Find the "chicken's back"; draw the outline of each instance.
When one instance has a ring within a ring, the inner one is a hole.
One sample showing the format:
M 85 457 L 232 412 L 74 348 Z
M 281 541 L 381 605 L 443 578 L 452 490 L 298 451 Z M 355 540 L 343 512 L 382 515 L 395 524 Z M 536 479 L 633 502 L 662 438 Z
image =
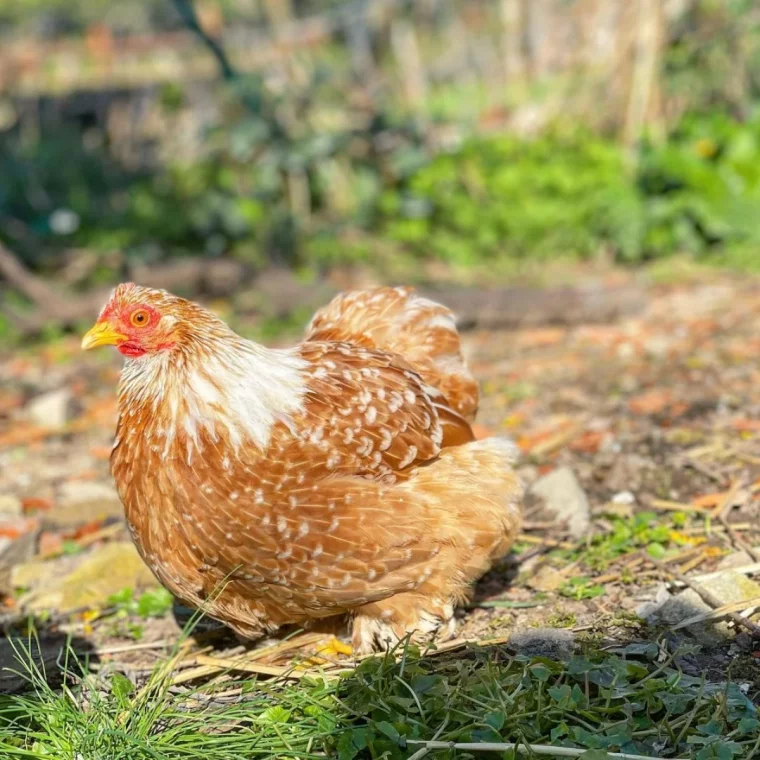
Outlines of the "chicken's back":
M 385 287 L 342 293 L 315 314 L 307 329 L 306 341 L 340 341 L 382 350 L 399 355 L 421 375 L 425 382 L 441 392 L 450 408 L 470 422 L 474 418 L 478 404 L 478 386 L 463 358 L 454 316 L 448 308 L 421 296 L 411 287 Z

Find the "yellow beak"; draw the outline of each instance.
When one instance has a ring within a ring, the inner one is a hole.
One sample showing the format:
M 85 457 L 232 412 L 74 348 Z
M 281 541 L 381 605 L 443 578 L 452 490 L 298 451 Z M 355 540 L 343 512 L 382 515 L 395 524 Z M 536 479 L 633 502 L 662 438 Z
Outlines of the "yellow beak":
M 96 323 L 84 336 L 80 347 L 84 350 L 88 350 L 105 345 L 116 345 L 121 342 L 127 340 L 127 336 L 115 331 L 109 322 L 105 321 L 101 321 Z

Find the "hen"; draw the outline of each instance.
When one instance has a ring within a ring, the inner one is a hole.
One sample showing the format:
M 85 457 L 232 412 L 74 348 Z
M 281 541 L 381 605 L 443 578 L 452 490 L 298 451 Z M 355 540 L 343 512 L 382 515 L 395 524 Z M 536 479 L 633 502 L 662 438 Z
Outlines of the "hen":
M 469 424 L 478 403 L 477 385 L 463 362 L 454 320 L 450 311 L 407 288 L 383 288 L 342 294 L 315 315 L 300 346 L 286 350 L 271 350 L 238 336 L 220 319 L 196 304 L 162 291 L 124 283 L 117 288 L 81 344 L 84 349 L 111 344 L 126 357 L 119 390 L 119 419 L 110 463 L 130 529 L 140 554 L 162 584 L 187 604 L 200 607 L 244 637 L 254 638 L 288 623 L 312 624 L 320 619 L 348 613 L 353 621 L 353 648 L 368 652 L 413 631 L 417 636 L 454 631 L 454 605 L 466 597 L 469 587 L 513 543 L 520 521 L 521 488 L 512 467 L 516 450 L 501 437 L 475 441 Z

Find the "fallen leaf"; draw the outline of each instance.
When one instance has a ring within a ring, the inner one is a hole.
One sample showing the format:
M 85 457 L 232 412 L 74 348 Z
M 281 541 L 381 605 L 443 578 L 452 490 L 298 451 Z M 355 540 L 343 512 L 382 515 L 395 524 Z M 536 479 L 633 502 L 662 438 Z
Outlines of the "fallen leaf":
M 35 518 L 16 518 L 16 519 L 5 521 L 0 524 L 0 537 L 15 539 L 35 529 L 39 526 L 39 521 Z
M 88 535 L 96 533 L 102 529 L 103 525 L 103 520 L 93 520 L 82 525 L 75 529 L 64 534 L 65 538 L 76 540 Z
M 0 436 L 0 448 L 16 446 L 22 446 L 43 440 L 56 432 L 48 428 L 32 426 L 27 423 L 18 423 Z
M 704 508 L 713 508 L 722 503 L 728 497 L 729 493 L 727 492 L 716 492 L 714 493 L 710 493 L 694 498 L 691 502 L 693 506 Z
M 580 436 L 570 443 L 568 448 L 573 451 L 592 454 L 597 453 L 607 433 L 606 431 L 586 431 Z
M 760 420 L 756 419 L 740 419 L 738 420 L 734 420 L 731 424 L 734 430 L 738 432 L 756 432 L 760 431 Z
M 663 412 L 672 403 L 672 395 L 669 390 L 655 389 L 631 398 L 628 401 L 628 409 L 635 414 L 644 415 L 653 415 Z
M 30 497 L 22 500 L 22 509 L 25 514 L 37 511 L 45 511 L 50 510 L 53 506 L 53 502 L 49 499 L 38 497 Z

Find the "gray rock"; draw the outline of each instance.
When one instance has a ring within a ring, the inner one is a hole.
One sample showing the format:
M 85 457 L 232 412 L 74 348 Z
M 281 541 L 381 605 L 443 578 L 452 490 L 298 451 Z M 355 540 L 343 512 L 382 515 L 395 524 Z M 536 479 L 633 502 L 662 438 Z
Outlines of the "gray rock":
M 676 595 L 670 594 L 663 585 L 653 601 L 642 605 L 635 612 L 650 624 L 673 626 L 697 615 L 709 612 L 712 608 L 704 602 L 698 594 L 690 588 Z M 751 599 L 760 596 L 760 585 L 741 574 L 729 570 L 717 577 L 704 580 L 699 583 L 704 589 L 712 593 L 724 605 Z M 708 647 L 720 645 L 732 634 L 724 618 L 692 624 L 685 629 L 700 643 Z
M 569 531 L 573 537 L 578 538 L 584 535 L 590 527 L 591 517 L 591 512 L 588 500 L 575 475 L 569 467 L 562 467 L 537 480 L 529 489 L 529 494 L 537 498 L 544 503 L 546 510 L 554 515 L 558 522 L 566 523 Z
M 36 396 L 26 406 L 26 416 L 38 426 L 53 429 L 64 427 L 66 423 L 75 417 L 79 410 L 79 405 L 73 397 L 70 390 L 63 388 Z
M 531 657 L 542 656 L 555 660 L 562 661 L 568 660 L 575 651 L 575 637 L 572 631 L 565 629 L 543 628 L 537 628 L 512 632 L 508 644 L 518 653 Z
M 87 607 L 100 607 L 106 604 L 109 597 L 125 588 L 142 588 L 156 585 L 156 580 L 131 542 L 115 542 L 96 548 L 82 558 L 76 557 L 76 567 L 66 573 L 68 556 L 51 561 L 36 561 L 17 566 L 13 570 L 13 585 L 32 589 L 29 594 L 20 598 L 19 603 L 24 611 L 32 612 L 53 609 L 64 613 Z
M 60 504 L 65 507 L 70 504 L 94 502 L 101 502 L 118 501 L 118 495 L 114 485 L 96 481 L 90 481 L 83 480 L 79 481 L 68 481 L 62 484 L 58 495 Z
M 612 492 L 630 491 L 635 493 L 640 491 L 652 466 L 651 462 L 643 457 L 633 453 L 617 456 L 604 481 L 604 486 Z
M 729 570 L 752 564 L 756 561 L 744 550 L 740 551 L 734 552 L 722 558 L 717 565 L 717 570 Z M 754 547 L 755 551 L 760 553 L 760 547 Z
M 123 519 L 123 508 L 114 486 L 95 481 L 70 481 L 63 484 L 58 494 L 57 506 L 43 515 L 43 525 L 46 529 L 57 528 L 69 528 L 92 520 Z

